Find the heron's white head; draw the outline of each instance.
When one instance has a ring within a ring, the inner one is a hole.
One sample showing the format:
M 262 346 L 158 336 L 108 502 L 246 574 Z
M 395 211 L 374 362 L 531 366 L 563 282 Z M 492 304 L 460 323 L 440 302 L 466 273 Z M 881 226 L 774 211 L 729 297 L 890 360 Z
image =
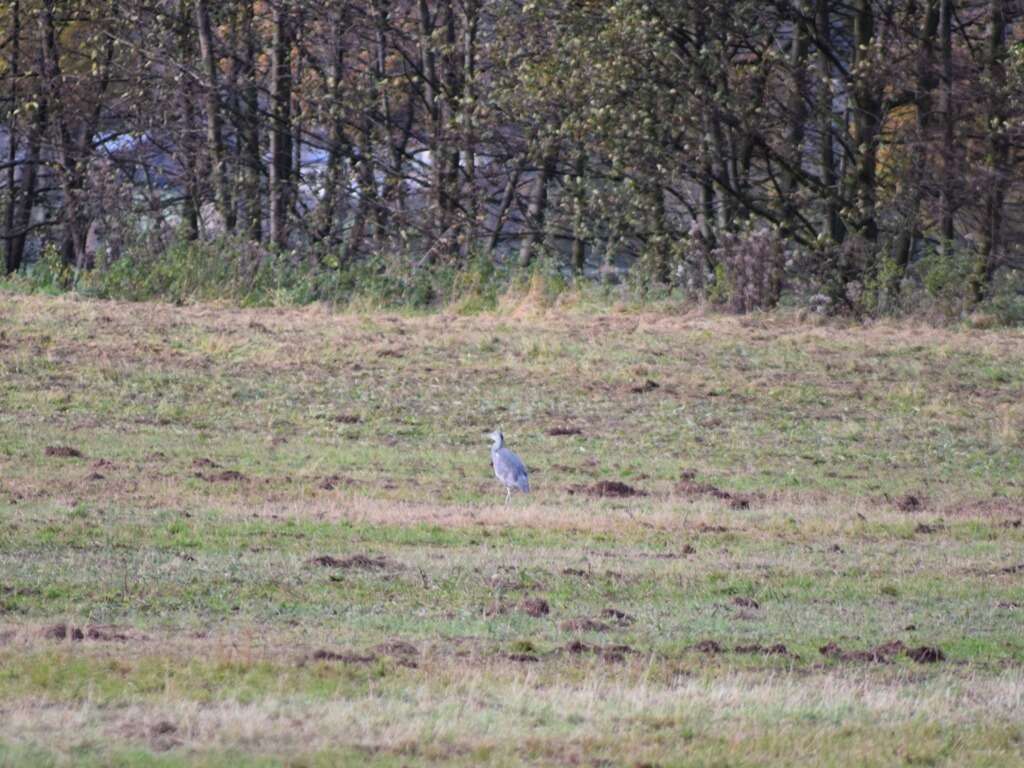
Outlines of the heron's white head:
M 494 447 L 499 448 L 503 447 L 503 434 L 499 431 L 493 431 L 486 436 L 494 443 Z

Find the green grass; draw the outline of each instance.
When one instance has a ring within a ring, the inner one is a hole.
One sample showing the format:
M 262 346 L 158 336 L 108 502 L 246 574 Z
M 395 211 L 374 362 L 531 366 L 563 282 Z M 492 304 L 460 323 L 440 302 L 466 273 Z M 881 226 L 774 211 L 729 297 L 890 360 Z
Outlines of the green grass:
M 808 326 L 787 315 L 738 319 L 647 314 L 540 313 L 528 305 L 476 317 L 339 315 L 323 311 L 187 308 L 6 295 L 0 310 L 0 765 L 403 765 L 634 764 L 679 765 L 1024 765 L 1024 598 L 1021 587 L 1024 541 L 1024 334 L 1012 331 L 943 331 L 905 326 Z M 486 432 L 498 425 L 529 464 L 534 493 L 507 506 L 489 471 Z M 858 652 L 894 640 L 942 649 L 943 662 L 836 660 L 818 652 L 827 642 Z M 596 500 L 584 491 L 599 480 L 623 480 L 647 495 Z M 364 556 L 363 567 L 324 567 L 313 560 Z M 548 614 L 529 615 L 525 600 L 544 599 Z M 742 651 L 782 643 L 787 654 Z M 551 436 L 554 427 L 579 429 L 582 434 Z M 47 455 L 61 445 L 82 456 Z

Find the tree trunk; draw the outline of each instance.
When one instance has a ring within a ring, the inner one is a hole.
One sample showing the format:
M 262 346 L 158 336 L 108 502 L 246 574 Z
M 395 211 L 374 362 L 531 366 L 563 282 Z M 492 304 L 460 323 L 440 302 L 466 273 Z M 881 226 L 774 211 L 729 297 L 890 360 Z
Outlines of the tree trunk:
M 827 195 L 825 205 L 826 230 L 830 241 L 836 244 L 841 243 L 845 237 L 845 228 L 839 213 L 838 199 L 839 195 L 835 160 L 833 128 L 834 116 L 833 111 L 832 64 L 829 58 L 829 51 L 832 47 L 831 14 L 830 0 L 816 0 L 815 9 L 815 25 L 816 37 L 819 50 L 816 59 L 819 84 L 817 110 L 820 137 L 819 174 Z
M 216 206 L 222 218 L 225 229 L 229 233 L 233 231 L 235 226 L 235 214 L 231 198 L 223 137 L 218 68 L 214 45 L 208 6 L 205 0 L 195 0 L 195 16 L 202 64 L 205 78 L 206 102 L 206 123 L 207 147 L 211 161 L 211 171 L 215 192 Z
M 346 241 L 346 255 L 352 261 L 362 254 L 366 233 L 367 225 L 372 216 L 376 217 L 380 204 L 374 170 L 373 141 L 370 120 L 364 116 L 361 140 L 358 150 L 358 159 L 354 165 L 359 191 L 357 204 L 353 219 L 353 223 Z
M 586 149 L 581 145 L 578 150 L 574 170 L 573 189 L 573 237 L 570 258 L 573 274 L 581 278 L 584 274 L 586 255 L 586 239 L 584 219 L 585 215 L 585 208 L 587 155 Z
M 507 181 L 495 217 L 495 223 L 488 244 L 488 253 L 493 255 L 497 248 L 507 216 L 515 197 L 520 178 L 526 162 L 526 157 L 524 153 L 519 159 Z
M 852 196 L 857 205 L 857 227 L 860 235 L 870 244 L 878 240 L 878 229 L 876 217 L 876 203 L 878 134 L 881 123 L 881 95 L 876 80 L 869 74 L 872 63 L 871 49 L 874 45 L 875 27 L 873 0 L 857 0 L 854 20 L 854 69 L 858 70 L 852 90 L 854 112 L 852 138 L 856 154 Z M 873 264 L 863 265 L 870 270 Z
M 541 153 L 542 157 L 541 167 L 534 180 L 526 214 L 526 230 L 519 254 L 519 265 L 524 268 L 531 265 L 536 255 L 537 248 L 543 241 L 548 195 L 548 186 L 555 173 L 557 162 L 557 145 L 553 140 L 545 143 Z
M 943 115 L 942 166 L 942 176 L 940 190 L 940 230 L 944 253 L 951 254 L 955 235 L 953 218 L 954 210 L 954 134 L 955 118 L 953 110 L 952 24 L 953 10 L 953 0 L 940 0 L 940 22 L 942 57 L 942 109 Z
M 10 7 L 11 23 L 11 52 L 8 65 L 10 109 L 7 135 L 8 145 L 7 202 L 4 220 L 4 230 L 5 274 L 16 272 L 20 268 L 22 260 L 21 254 L 15 254 L 13 248 L 15 211 L 18 204 L 18 198 L 16 186 L 16 165 L 18 142 L 16 109 L 18 105 L 18 86 L 20 55 L 21 21 L 19 0 L 14 0 Z
M 87 151 L 95 128 L 87 118 L 79 128 L 77 141 L 72 129 L 64 88 L 65 82 L 62 72 L 58 30 L 56 26 L 54 0 L 46 0 L 42 10 L 42 46 L 44 87 L 57 131 L 58 168 L 62 197 L 62 211 L 63 229 L 61 250 L 64 263 L 81 270 L 92 268 L 91 256 L 86 249 L 87 234 L 90 222 L 87 214 L 85 192 L 87 176 Z M 105 88 L 101 88 L 97 98 L 97 112 L 102 103 L 102 94 Z M 108 42 L 108 56 L 112 48 Z M 109 65 L 109 56 L 105 64 Z
M 702 61 L 697 64 L 698 79 L 705 94 L 704 98 L 713 100 L 703 105 L 701 117 L 703 133 L 703 140 L 707 162 L 706 166 L 715 185 L 724 190 L 735 190 L 735 176 L 731 171 L 733 165 L 729 159 L 727 143 L 717 104 L 713 99 L 720 87 L 715 78 L 722 76 L 717 67 L 710 71 L 706 69 L 707 65 Z M 693 4 L 691 11 L 694 33 L 693 47 L 704 52 L 712 42 L 708 37 L 706 9 L 700 4 Z M 717 229 L 722 232 L 731 229 L 735 216 L 735 205 L 732 195 L 724 194 L 719 196 L 714 209 Z
M 243 55 L 243 76 L 242 108 L 239 133 L 242 146 L 241 150 L 243 171 L 242 190 L 244 226 L 249 238 L 255 242 L 261 242 L 262 235 L 261 169 L 259 92 L 258 74 L 256 69 L 257 49 L 257 35 L 254 25 L 254 0 L 244 0 L 243 5 L 243 33 L 245 40 Z
M 182 206 L 182 237 L 189 242 L 199 239 L 199 190 L 198 153 L 191 138 L 195 124 L 195 109 L 193 87 L 193 79 L 189 77 L 181 77 L 178 81 L 178 96 L 181 119 L 181 130 L 175 142 L 179 161 L 184 178 L 184 196 Z M 177 54 L 184 67 L 192 60 L 192 45 L 191 40 L 192 26 L 188 19 L 187 8 L 182 4 L 176 26 L 178 49 Z
M 782 203 L 783 237 L 789 237 L 796 229 L 797 203 L 795 199 L 797 184 L 797 174 L 803 163 L 803 148 L 807 115 L 806 103 L 807 83 L 807 69 L 806 62 L 809 46 L 808 31 L 803 21 L 799 20 L 795 22 L 789 53 L 790 87 L 787 108 L 788 126 L 786 136 L 787 161 L 789 166 L 784 173 L 781 185 Z
M 342 195 L 344 159 L 352 155 L 344 131 L 344 124 L 342 112 L 342 85 L 344 78 L 345 51 L 341 31 L 343 18 L 335 26 L 335 36 L 333 40 L 333 52 L 329 84 L 330 102 L 329 106 L 331 131 L 324 185 L 323 195 L 318 212 L 319 226 L 318 236 L 333 244 L 341 241 L 341 199 L 348 194 Z
M 7 242 L 6 265 L 8 272 L 14 272 L 21 268 L 24 262 L 25 246 L 37 195 L 37 181 L 42 141 L 47 128 L 48 106 L 46 99 L 41 99 L 35 114 L 32 126 L 27 137 L 27 151 L 21 183 L 22 188 L 18 200 L 17 208 L 13 213 L 12 224 Z
M 378 103 L 380 128 L 376 133 L 381 136 L 386 144 L 387 159 L 382 161 L 384 175 L 383 188 L 378 194 L 376 177 L 371 173 L 368 180 L 373 186 L 373 198 L 374 244 L 379 249 L 387 248 L 387 238 L 391 225 L 391 211 L 389 204 L 400 199 L 401 180 L 400 169 L 403 162 L 403 154 L 394 136 L 391 101 L 387 79 L 387 34 L 390 24 L 390 8 L 387 0 L 378 0 L 374 3 L 375 21 L 375 34 L 373 54 L 373 83 L 374 100 Z M 365 136 L 367 152 L 373 154 L 374 131 L 367 125 Z
M 458 71 L 461 66 L 454 55 L 456 46 L 455 15 L 451 0 L 441 0 L 436 15 L 431 15 L 428 0 L 418 0 L 421 77 L 429 122 L 427 143 L 430 151 L 432 193 L 434 198 L 435 220 L 432 234 L 436 242 L 430 249 L 428 263 L 433 261 L 435 253 L 449 251 L 459 238 L 459 223 L 456 219 L 459 205 L 459 152 L 448 125 L 452 116 L 452 105 L 459 103 L 462 93 L 462 79 Z M 439 17 L 444 36 L 444 41 L 439 51 L 436 41 Z
M 465 180 L 465 194 L 460 196 L 467 201 L 466 229 L 464 235 L 464 255 L 474 250 L 478 227 L 479 209 L 478 191 L 476 187 L 476 149 L 475 145 L 476 77 L 477 37 L 479 17 L 479 9 L 478 0 L 465 0 L 464 7 L 465 16 L 463 38 L 463 97 L 460 107 L 463 123 L 463 158 L 462 162 Z
M 292 15 L 289 21 L 290 37 L 290 46 L 294 51 L 291 64 L 291 84 L 289 100 L 291 137 L 290 144 L 292 159 L 290 164 L 288 204 L 287 217 L 299 212 L 296 206 L 300 203 L 298 193 L 302 171 L 302 155 L 304 120 L 303 100 L 294 97 L 297 88 L 301 94 L 305 58 L 304 53 L 304 3 L 298 2 L 291 5 Z M 300 221 L 295 221 L 290 226 L 299 225 Z
M 199 236 L 199 192 L 197 162 L 191 147 L 191 142 L 185 138 L 181 143 L 180 152 L 184 178 L 185 193 L 183 201 L 182 216 L 183 236 L 186 241 L 196 241 Z M 184 126 L 183 136 L 187 136 L 195 122 L 194 107 L 189 87 L 183 79 L 180 97 L 182 104 L 182 118 Z
M 275 7 L 273 12 L 272 73 L 271 91 L 272 113 L 272 127 L 270 137 L 271 164 L 269 186 L 270 228 L 270 241 L 277 248 L 286 248 L 288 240 L 288 221 L 291 202 L 292 170 L 292 141 L 291 108 L 292 77 L 291 66 L 292 40 L 291 35 L 290 2 L 285 1 Z
M 1007 25 L 1005 0 L 989 0 L 990 12 L 987 68 L 989 77 L 988 120 L 988 151 L 989 163 L 985 199 L 980 258 L 972 280 L 972 298 L 979 302 L 989 293 L 1000 259 L 1003 237 L 1004 206 L 1009 176 L 1010 143 L 1008 133 L 1005 59 L 1007 55 Z
M 455 111 L 461 104 L 464 93 L 463 61 L 457 54 L 456 14 L 451 0 L 443 0 L 445 32 L 445 52 L 443 57 L 442 110 L 443 139 L 440 148 L 444 160 L 443 164 L 448 226 L 449 232 L 446 245 L 448 252 L 458 254 L 458 245 L 464 237 L 464 221 L 461 208 L 460 186 L 460 153 L 458 143 L 461 133 L 453 127 L 455 123 Z
M 933 121 L 933 92 L 938 83 L 935 70 L 934 46 L 939 24 L 939 0 L 929 0 L 919 47 L 914 99 L 917 135 L 911 153 L 908 183 L 909 195 L 903 228 L 895 239 L 892 252 L 895 272 L 889 288 L 891 292 L 898 293 L 901 281 L 909 265 L 915 242 L 920 236 L 920 211 L 926 181 L 927 153 Z
M 434 23 L 427 0 L 418 0 L 420 62 L 423 93 L 429 124 L 428 146 L 430 151 L 431 181 L 435 220 L 431 235 L 439 236 L 447 230 L 447 213 L 448 205 L 445 189 L 446 176 L 443 155 L 441 151 L 442 137 L 442 116 L 441 101 L 442 97 L 437 70 L 437 64 L 433 41 Z
M 668 285 L 671 277 L 666 219 L 666 212 L 664 190 L 660 184 L 653 184 L 648 194 L 649 199 L 646 246 L 651 258 L 652 276 L 657 283 Z
M 713 248 L 717 241 L 716 237 L 715 192 L 712 166 L 709 159 L 705 159 L 701 165 L 699 197 L 699 218 L 697 222 L 701 238 L 707 245 L 709 249 Z M 710 151 L 705 145 L 704 150 L 705 155 Z

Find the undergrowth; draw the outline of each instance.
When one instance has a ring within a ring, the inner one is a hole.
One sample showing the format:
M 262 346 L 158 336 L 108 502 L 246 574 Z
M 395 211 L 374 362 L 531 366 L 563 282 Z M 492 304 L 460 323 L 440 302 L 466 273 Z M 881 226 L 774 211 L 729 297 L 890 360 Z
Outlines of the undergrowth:
M 379 253 L 363 260 L 349 260 L 332 251 L 274 251 L 242 239 L 227 237 L 208 241 L 181 241 L 161 249 L 142 243 L 128 247 L 116 258 L 99 252 L 92 270 L 78 270 L 64 263 L 56 246 L 48 245 L 33 263 L 0 281 L 0 290 L 50 294 L 71 292 L 88 297 L 133 301 L 164 301 L 180 305 L 220 300 L 240 307 L 301 306 L 319 302 L 347 310 L 446 310 L 465 315 L 531 305 L 545 307 L 668 309 L 673 310 L 703 306 L 741 313 L 782 306 L 824 315 L 851 311 L 859 317 L 910 316 L 938 325 L 965 323 L 975 327 L 1024 326 L 1024 276 L 1012 270 L 999 273 L 986 300 L 975 304 L 964 295 L 973 263 L 968 254 L 927 254 L 910 267 L 899 291 L 891 296 L 893 280 L 881 273 L 875 285 L 857 287 L 851 300 L 821 304 L 822 295 L 809 285 L 780 292 L 781 272 L 764 272 L 763 261 L 780 259 L 781 249 L 776 243 L 770 260 L 750 239 L 736 241 L 736 254 L 719 252 L 717 276 L 703 286 L 654 283 L 635 270 L 621 276 L 605 275 L 599 280 L 570 275 L 554 255 L 542 258 L 526 269 L 481 252 L 425 265 L 407 254 Z

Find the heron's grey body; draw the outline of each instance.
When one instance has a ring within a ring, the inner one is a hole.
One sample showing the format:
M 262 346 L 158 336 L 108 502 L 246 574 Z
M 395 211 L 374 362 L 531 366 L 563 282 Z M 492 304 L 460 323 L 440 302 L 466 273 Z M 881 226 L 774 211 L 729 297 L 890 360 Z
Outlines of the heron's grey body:
M 503 434 L 499 431 L 490 434 L 489 436 L 493 442 L 491 449 L 492 464 L 496 477 L 506 488 L 506 504 L 510 501 L 512 489 L 525 493 L 529 492 L 528 471 L 519 456 L 504 446 Z

